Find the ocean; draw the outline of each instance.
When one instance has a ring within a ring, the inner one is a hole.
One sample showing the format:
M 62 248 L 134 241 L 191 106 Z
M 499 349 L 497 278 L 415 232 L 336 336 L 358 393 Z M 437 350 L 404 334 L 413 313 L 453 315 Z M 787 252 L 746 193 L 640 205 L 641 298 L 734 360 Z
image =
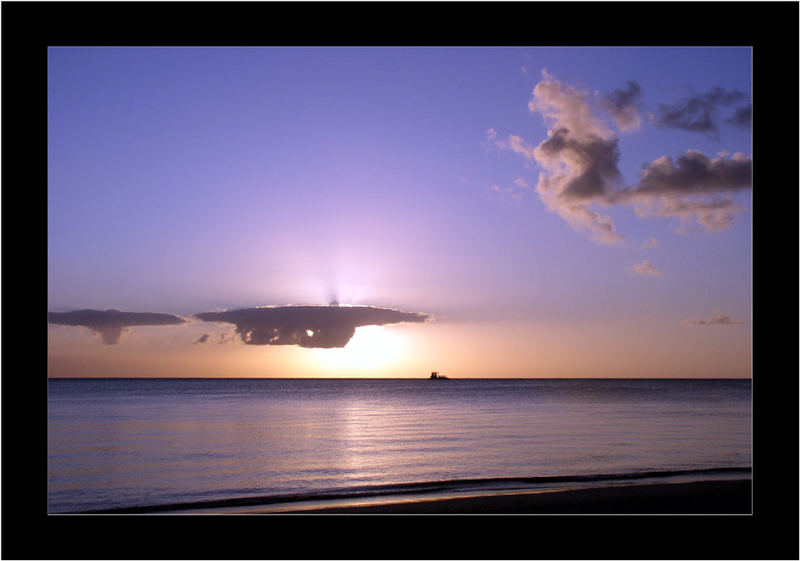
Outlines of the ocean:
M 49 379 L 48 384 L 48 511 L 52 514 L 135 510 L 195 512 L 184 508 L 284 504 L 334 500 L 355 502 L 400 496 L 450 496 L 528 489 L 628 483 L 647 479 L 688 480 L 750 473 L 752 445 L 751 380 L 557 379 L 259 379 Z

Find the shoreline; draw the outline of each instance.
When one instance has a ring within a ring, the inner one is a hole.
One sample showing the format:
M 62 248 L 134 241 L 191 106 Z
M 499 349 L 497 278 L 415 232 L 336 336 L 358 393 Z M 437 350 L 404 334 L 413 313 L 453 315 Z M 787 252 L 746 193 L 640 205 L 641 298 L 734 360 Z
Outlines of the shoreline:
M 410 512 L 414 507 L 425 513 L 435 510 L 461 513 L 526 509 L 564 509 L 561 503 L 586 502 L 589 508 L 604 508 L 593 504 L 608 494 L 609 508 L 619 509 L 614 502 L 639 504 L 642 493 L 658 493 L 654 507 L 663 508 L 659 505 L 671 495 L 684 493 L 691 489 L 696 493 L 709 495 L 707 483 L 728 495 L 737 494 L 737 499 L 724 502 L 712 494 L 705 499 L 708 504 L 730 510 L 735 503 L 737 512 L 743 511 L 741 505 L 750 505 L 751 468 L 729 467 L 692 470 L 642 472 L 634 474 L 606 474 L 443 480 L 333 489 L 327 492 L 224 498 L 163 504 L 140 505 L 66 512 L 51 512 L 50 515 L 145 514 L 255 514 L 374 512 Z M 698 501 L 683 497 L 674 499 L 690 505 L 696 510 Z M 676 487 L 691 483 L 694 487 Z
M 630 514 L 634 515 L 661 514 L 691 515 L 696 514 L 727 515 L 752 515 L 752 478 L 744 475 L 738 477 L 683 481 L 645 481 L 620 483 L 608 481 L 584 487 L 566 486 L 532 489 L 485 490 L 459 493 L 432 492 L 321 498 L 278 502 L 255 498 L 244 501 L 201 503 L 168 506 L 138 507 L 90 512 L 64 513 L 60 515 L 107 515 L 111 514 L 138 515 L 279 515 L 368 515 L 379 514 L 402 515 L 471 515 L 504 514 L 577 515 Z
M 412 499 L 378 504 L 335 506 L 295 507 L 290 509 L 248 510 L 248 514 L 268 514 L 320 515 L 353 514 L 358 515 L 379 514 L 423 515 L 430 514 L 464 515 L 477 514 L 567 514 L 729 514 L 748 515 L 752 513 L 752 483 L 750 479 L 739 479 L 668 483 L 655 483 L 510 493 L 462 497 Z

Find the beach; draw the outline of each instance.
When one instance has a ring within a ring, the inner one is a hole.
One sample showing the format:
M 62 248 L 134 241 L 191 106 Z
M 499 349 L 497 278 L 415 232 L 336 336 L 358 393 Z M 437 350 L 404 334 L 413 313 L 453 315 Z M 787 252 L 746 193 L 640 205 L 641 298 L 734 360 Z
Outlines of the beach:
M 319 514 L 574 514 L 751 514 L 751 481 L 747 479 L 738 480 L 628 485 L 540 492 L 529 492 L 440 499 L 408 500 L 378 504 L 329 507 L 319 506 L 308 508 L 293 506 L 283 511 L 271 509 L 269 513 Z M 250 514 L 259 510 L 249 510 Z
M 568 489 L 510 492 L 457 497 L 445 496 L 438 498 L 427 495 L 423 497 L 408 496 L 364 498 L 356 502 L 327 501 L 275 503 L 259 505 L 209 507 L 166 511 L 177 514 L 258 514 L 333 515 L 350 514 L 357 515 L 390 514 L 396 515 L 545 514 L 751 514 L 751 479 L 735 479 L 669 483 L 632 484 L 594 487 L 579 489 Z M 142 509 L 137 512 L 145 513 L 149 509 Z

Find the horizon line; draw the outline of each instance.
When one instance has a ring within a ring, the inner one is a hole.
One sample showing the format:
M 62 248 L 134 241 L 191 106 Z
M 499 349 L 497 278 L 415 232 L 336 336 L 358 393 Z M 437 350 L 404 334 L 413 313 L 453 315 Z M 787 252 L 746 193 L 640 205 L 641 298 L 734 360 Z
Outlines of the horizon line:
M 370 377 L 358 376 L 354 377 L 316 376 L 299 376 L 295 377 L 279 376 L 234 376 L 230 377 L 218 376 L 62 376 L 48 376 L 47 380 L 77 380 L 81 379 L 98 380 L 136 380 L 140 379 L 151 380 L 159 379 L 164 380 L 263 380 L 267 379 L 282 380 L 428 380 L 429 378 L 421 376 L 393 377 Z M 448 377 L 448 380 L 752 380 L 752 376 L 748 377 L 715 377 L 711 376 L 701 377 L 692 376 L 670 377 L 650 377 L 646 376 L 626 377 L 586 377 L 582 376 L 572 377 L 568 376 L 546 377 L 525 376 L 523 377 Z

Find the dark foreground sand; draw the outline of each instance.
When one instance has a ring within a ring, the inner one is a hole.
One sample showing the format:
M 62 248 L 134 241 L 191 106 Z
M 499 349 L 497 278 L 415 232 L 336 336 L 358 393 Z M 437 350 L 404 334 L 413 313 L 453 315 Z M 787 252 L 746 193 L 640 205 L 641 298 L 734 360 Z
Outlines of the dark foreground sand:
M 730 480 L 695 482 L 634 485 L 534 493 L 426 500 L 386 504 L 338 507 L 318 507 L 311 509 L 285 511 L 298 514 L 534 514 L 751 514 L 751 480 Z

